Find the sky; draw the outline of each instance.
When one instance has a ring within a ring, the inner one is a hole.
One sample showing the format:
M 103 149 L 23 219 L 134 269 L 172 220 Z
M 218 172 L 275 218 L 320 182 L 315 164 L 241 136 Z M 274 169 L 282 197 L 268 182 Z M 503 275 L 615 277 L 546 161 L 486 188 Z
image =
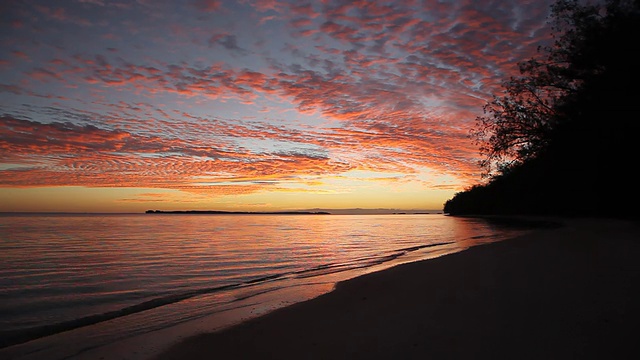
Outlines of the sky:
M 3 0 L 0 9 L 0 212 L 45 211 L 80 212 L 140 212 L 148 209 L 171 210 L 200 209 L 238 211 L 264 211 L 367 208 L 439 210 L 455 193 L 481 182 L 478 147 L 467 135 L 488 99 L 501 93 L 501 82 L 518 74 L 517 62 L 534 56 L 538 45 L 549 42 L 549 0 L 372 1 L 198 0 L 59 0 L 55 1 Z

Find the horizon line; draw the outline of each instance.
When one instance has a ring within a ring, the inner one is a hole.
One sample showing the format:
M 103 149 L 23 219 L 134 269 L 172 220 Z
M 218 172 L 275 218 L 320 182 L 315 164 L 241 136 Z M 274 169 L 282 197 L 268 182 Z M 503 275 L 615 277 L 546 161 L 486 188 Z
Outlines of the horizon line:
M 262 211 L 240 210 L 220 210 L 198 209 L 176 210 L 169 210 L 151 209 L 133 212 L 134 211 L 0 211 L 0 215 L 41 214 L 55 214 L 62 215 L 66 214 L 73 215 L 80 215 L 84 214 L 89 215 L 115 215 L 119 214 L 123 215 L 132 214 L 148 214 L 154 211 L 159 213 L 202 212 L 219 212 L 222 214 L 237 214 L 241 213 L 250 214 L 269 214 L 303 212 L 328 212 L 331 214 L 344 214 L 348 213 L 361 214 L 396 214 L 400 213 L 413 214 L 443 214 L 443 209 L 401 209 L 379 208 L 358 208 L 336 209 L 330 209 L 314 208 L 312 209 L 286 210 Z

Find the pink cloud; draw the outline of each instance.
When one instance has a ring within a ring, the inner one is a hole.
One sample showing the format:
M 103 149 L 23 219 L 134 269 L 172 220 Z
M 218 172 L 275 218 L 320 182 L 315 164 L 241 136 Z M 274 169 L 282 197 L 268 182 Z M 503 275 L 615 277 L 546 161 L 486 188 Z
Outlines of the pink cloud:
M 36 64 L 20 63 L 15 78 L 0 86 L 3 95 L 39 100 L 58 97 L 58 104 L 47 102 L 30 116 L 3 116 L 0 143 L 1 159 L 25 163 L 32 167 L 2 172 L 2 186 L 37 186 L 52 185 L 131 186 L 135 184 L 210 193 L 248 193 L 264 188 L 260 181 L 270 180 L 270 189 L 278 189 L 277 182 L 309 175 L 334 175 L 354 169 L 415 175 L 423 166 L 468 182 L 477 175 L 475 147 L 466 136 L 468 126 L 505 76 L 516 74 L 516 60 L 530 55 L 529 45 L 536 45 L 541 24 L 512 9 L 513 4 L 488 2 L 341 1 L 303 2 L 263 0 L 242 2 L 226 10 L 220 1 L 195 1 L 185 10 L 194 16 L 193 22 L 179 23 L 145 5 L 145 15 L 154 15 L 162 29 L 128 19 L 121 29 L 107 26 L 98 33 L 108 47 L 125 32 L 133 41 L 157 30 L 153 37 L 133 52 L 125 42 L 98 54 L 32 46 L 15 46 L 10 64 L 29 58 Z M 78 9 L 43 6 L 37 16 L 68 24 L 78 24 Z M 227 17 L 236 7 L 251 11 L 249 18 L 257 24 L 244 25 L 209 22 L 223 9 Z M 527 4 L 527 15 L 541 19 L 545 12 Z M 218 119 L 246 109 L 254 111 L 243 118 Z M 239 179 L 255 183 L 232 186 L 218 184 Z M 103 5 L 98 1 L 85 1 L 80 8 L 88 9 Z M 200 177 L 208 177 L 215 186 L 196 183 Z M 138 2 L 125 10 L 130 11 L 143 7 Z M 304 124 L 305 119 L 313 119 L 315 126 Z M 85 111 L 76 110 L 83 104 Z

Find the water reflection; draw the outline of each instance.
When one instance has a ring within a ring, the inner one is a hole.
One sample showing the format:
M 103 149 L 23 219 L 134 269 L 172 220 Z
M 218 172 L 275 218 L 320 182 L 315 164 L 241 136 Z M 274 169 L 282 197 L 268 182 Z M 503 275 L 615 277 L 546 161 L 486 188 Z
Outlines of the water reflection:
M 8 332 L 109 314 L 125 314 L 127 318 L 109 320 L 119 324 L 119 335 L 161 328 L 236 306 L 239 299 L 269 298 L 268 292 L 281 299 L 283 289 L 299 289 L 291 301 L 327 291 L 333 282 L 400 263 L 437 256 L 513 235 L 522 230 L 501 227 L 480 219 L 456 218 L 439 215 L 352 215 L 321 216 L 305 215 L 143 215 L 31 216 L 0 217 L 0 224 L 5 231 L 0 236 L 0 294 L 4 300 L 0 310 L 0 329 Z M 115 331 L 104 331 L 95 337 L 101 341 Z M 207 298 L 206 305 L 196 299 Z

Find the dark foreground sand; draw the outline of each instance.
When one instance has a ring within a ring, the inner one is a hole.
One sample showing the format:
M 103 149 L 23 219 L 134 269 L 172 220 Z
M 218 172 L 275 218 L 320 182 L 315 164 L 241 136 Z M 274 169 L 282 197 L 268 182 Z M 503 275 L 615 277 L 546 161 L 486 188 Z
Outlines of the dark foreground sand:
M 188 338 L 160 355 L 157 359 L 561 359 L 640 359 L 640 341 L 637 334 L 640 327 L 640 226 L 632 222 L 581 219 L 567 221 L 565 228 L 540 230 L 516 239 L 475 247 L 463 252 L 434 259 L 400 266 L 340 283 L 334 292 L 274 312 L 220 332 Z

